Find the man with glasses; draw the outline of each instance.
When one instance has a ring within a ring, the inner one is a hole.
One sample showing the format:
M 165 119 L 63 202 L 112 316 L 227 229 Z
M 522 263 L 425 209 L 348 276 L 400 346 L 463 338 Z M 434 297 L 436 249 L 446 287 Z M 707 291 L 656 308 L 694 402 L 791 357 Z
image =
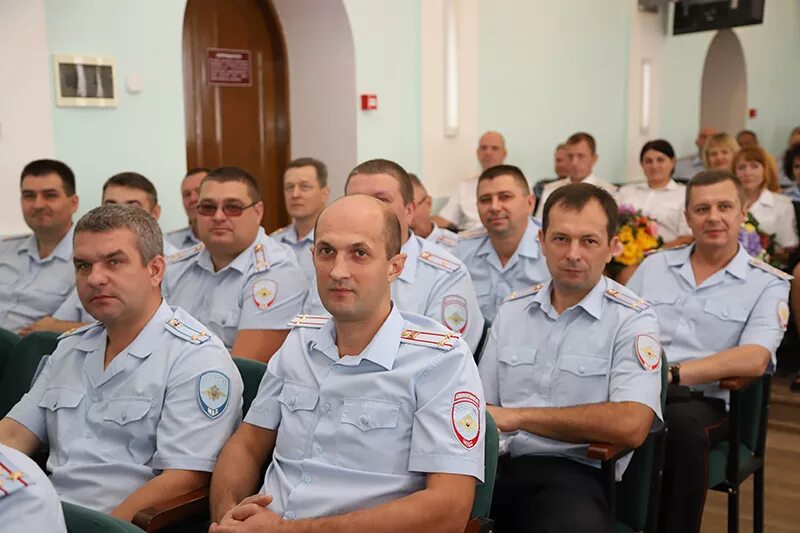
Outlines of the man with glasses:
M 439 227 L 431 218 L 432 206 L 432 199 L 418 176 L 412 173 L 408 174 L 413 187 L 414 201 L 416 207 L 414 215 L 411 222 L 411 228 L 415 234 L 446 249 L 451 253 L 455 253 L 458 239 L 458 235 L 450 230 Z
M 200 241 L 197 237 L 196 223 L 197 217 L 197 205 L 198 201 L 200 184 L 202 180 L 208 173 L 208 169 L 197 167 L 189 170 L 183 180 L 181 186 L 181 193 L 183 206 L 187 216 L 189 225 L 187 227 L 172 231 L 165 235 L 166 240 L 179 249 L 191 247 L 200 243 Z
M 291 249 L 269 237 L 260 226 L 264 208 L 257 183 L 250 174 L 236 167 L 223 167 L 211 171 L 201 183 L 198 206 L 197 231 L 202 244 L 182 251 L 169 258 L 170 267 L 166 278 L 165 295 L 172 304 L 180 306 L 204 323 L 221 339 L 234 356 L 266 360 L 280 347 L 288 333 L 288 321 L 302 310 L 302 304 L 308 292 L 308 284 Z

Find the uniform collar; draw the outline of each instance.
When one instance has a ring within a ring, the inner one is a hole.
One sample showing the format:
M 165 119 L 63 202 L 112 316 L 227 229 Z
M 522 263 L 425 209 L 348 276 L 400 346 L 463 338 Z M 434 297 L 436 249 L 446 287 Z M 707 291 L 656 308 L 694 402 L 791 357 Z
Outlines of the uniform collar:
M 680 267 L 680 274 L 694 285 L 694 275 L 690 259 L 696 245 L 693 244 L 687 247 L 668 252 L 667 263 L 673 267 Z M 745 279 L 747 274 L 749 262 L 751 257 L 739 243 L 737 252 L 732 259 L 722 270 L 740 279 Z
M 402 281 L 410 283 L 414 282 L 418 259 L 421 249 L 421 245 L 418 239 L 419 239 L 413 232 L 409 232 L 409 237 L 405 244 L 401 247 L 401 253 L 403 253 L 407 256 L 403 270 L 399 277 Z
M 571 309 L 577 307 L 581 307 L 594 318 L 599 320 L 602 316 L 602 311 L 604 300 L 604 293 L 608 283 L 604 275 L 591 291 L 579 302 L 574 306 L 567 309 Z M 543 288 L 534 295 L 531 305 L 536 302 L 543 311 L 552 318 L 557 318 L 558 314 L 552 305 L 551 300 L 551 293 L 553 289 L 552 282 L 552 278 L 545 283 Z
M 75 225 L 71 224 L 70 228 L 63 238 L 59 242 L 49 256 L 43 259 L 39 257 L 38 245 L 38 241 L 34 233 L 25 240 L 25 244 L 19 249 L 19 253 L 25 251 L 33 259 L 38 262 L 47 262 L 57 258 L 64 261 L 71 261 L 72 257 L 73 239 Z
M 357 366 L 362 359 L 368 360 L 387 370 L 391 370 L 393 366 L 399 346 L 402 332 L 405 327 L 405 321 L 397 307 L 393 302 L 390 313 L 376 334 L 361 354 L 339 358 L 338 349 L 335 344 L 336 338 L 335 319 L 328 320 L 323 327 L 311 334 L 308 345 L 309 349 L 316 349 L 334 361 L 350 366 Z
M 301 243 L 307 241 L 313 241 L 314 237 L 314 228 L 303 238 L 301 240 L 298 236 L 295 223 L 293 221 L 284 233 L 280 235 L 281 239 L 292 244 Z
M 538 225 L 529 217 L 526 229 L 510 261 L 507 263 L 505 268 L 509 268 L 514 260 L 514 256 L 521 256 L 535 259 L 540 256 L 540 248 L 538 240 Z M 487 234 L 476 253 L 477 256 L 484 256 L 491 255 L 497 258 L 496 267 L 502 270 L 503 268 L 500 263 L 499 259 L 490 239 Z
M 173 317 L 173 311 L 163 299 L 153 316 L 132 342 L 120 354 L 127 353 L 141 359 L 148 357 L 155 349 L 161 341 L 161 333 L 164 329 L 164 324 Z M 104 352 L 107 344 L 107 331 L 104 326 L 91 329 L 84 334 L 76 346 L 76 350 L 88 353 L 99 350 Z
M 246 273 L 253 261 L 253 248 L 259 243 L 265 240 L 266 234 L 263 228 L 259 227 L 257 235 L 253 242 L 243 251 L 228 265 L 219 271 L 220 272 L 230 269 L 234 269 L 241 273 Z M 200 252 L 197 260 L 198 264 L 205 269 L 215 274 L 215 272 L 210 253 L 207 247 Z

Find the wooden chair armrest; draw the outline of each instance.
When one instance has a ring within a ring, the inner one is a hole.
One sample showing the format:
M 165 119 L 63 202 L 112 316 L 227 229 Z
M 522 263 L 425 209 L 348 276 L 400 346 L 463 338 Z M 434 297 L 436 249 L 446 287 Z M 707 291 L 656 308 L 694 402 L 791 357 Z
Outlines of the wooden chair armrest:
M 728 377 L 720 380 L 719 385 L 721 389 L 732 391 L 740 391 L 745 389 L 755 382 L 759 378 L 753 377 Z
M 605 443 L 597 443 L 590 443 L 587 453 L 587 458 L 603 461 L 615 460 L 630 452 L 631 449 L 622 445 L 616 445 Z
M 493 525 L 493 520 L 486 518 L 472 518 L 468 523 L 463 533 L 491 533 Z
M 155 531 L 191 518 L 200 518 L 209 511 L 209 487 L 203 487 L 162 502 L 137 512 L 132 520 L 133 524 L 147 532 Z

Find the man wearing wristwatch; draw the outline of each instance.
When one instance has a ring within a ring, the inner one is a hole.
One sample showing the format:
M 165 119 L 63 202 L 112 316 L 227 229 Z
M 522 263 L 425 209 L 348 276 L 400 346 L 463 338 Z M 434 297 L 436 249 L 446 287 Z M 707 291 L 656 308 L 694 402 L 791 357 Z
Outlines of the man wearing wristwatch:
M 652 255 L 645 260 L 628 283 L 628 287 L 650 303 L 658 316 L 662 344 L 670 360 L 670 383 L 686 385 L 701 393 L 677 398 L 670 394 L 664 415 L 669 428 L 659 526 L 659 532 L 699 532 L 707 486 L 707 456 L 710 448 L 727 437 L 727 392 L 717 386 L 720 379 L 737 376 L 756 377 L 774 369 L 776 350 L 784 334 L 789 317 L 788 298 L 790 276 L 749 255 L 738 242 L 738 232 L 746 214 L 743 188 L 738 178 L 726 171 L 707 171 L 696 175 L 687 185 L 685 205 L 687 221 L 695 240 L 693 245 L 666 250 Z

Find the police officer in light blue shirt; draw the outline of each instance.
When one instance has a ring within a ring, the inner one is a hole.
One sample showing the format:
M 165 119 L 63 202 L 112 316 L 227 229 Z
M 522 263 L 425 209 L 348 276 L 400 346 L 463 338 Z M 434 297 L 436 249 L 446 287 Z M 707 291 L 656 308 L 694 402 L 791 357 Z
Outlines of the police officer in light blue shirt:
M 660 252 L 646 258 L 627 285 L 650 303 L 658 316 L 662 339 L 670 360 L 670 382 L 674 385 L 688 385 L 704 392 L 703 398 L 668 398 L 665 418 L 669 427 L 659 532 L 690 532 L 699 530 L 707 486 L 706 468 L 709 448 L 727 436 L 725 392 L 717 386 L 720 379 L 737 376 L 757 377 L 774 368 L 776 350 L 781 341 L 789 319 L 788 297 L 790 276 L 748 255 L 738 241 L 739 229 L 746 217 L 745 192 L 737 177 L 726 171 L 706 171 L 695 176 L 688 184 L 686 194 L 686 218 L 695 240 L 692 246 Z
M 473 281 L 484 318 L 489 321 L 493 321 L 498 308 L 505 298 L 515 291 L 525 289 L 545 281 L 550 277 L 544 257 L 541 252 L 537 234 L 540 226 L 531 218 L 535 203 L 527 180 L 519 168 L 511 165 L 500 165 L 485 170 L 479 178 L 477 190 L 477 207 L 483 228 L 460 233 L 457 255 L 467 266 Z
M 634 449 L 644 441 L 651 427 L 661 425 L 660 384 L 661 351 L 656 315 L 640 297 L 601 274 L 616 246 L 617 206 L 609 193 L 591 184 L 570 184 L 553 191 L 545 204 L 540 239 L 552 280 L 509 296 L 495 318 L 479 367 L 489 410 L 503 434 L 501 449 L 509 454 L 501 457 L 491 512 L 498 532 L 554 531 L 573 532 L 608 532 L 611 517 L 600 480 L 600 463 L 586 458 L 588 443 L 600 441 Z M 630 454 L 616 462 L 616 476 L 619 481 L 630 459 Z
M 410 226 L 414 233 L 423 238 L 445 249 L 450 253 L 455 254 L 458 241 L 458 235 L 454 232 L 439 226 L 432 220 L 432 199 L 419 177 L 412 173 L 408 173 L 408 175 L 413 187 L 413 199 L 415 206 L 414 214 Z
M 0 327 L 14 331 L 24 330 L 37 320 L 53 313 L 66 298 L 75 283 L 71 260 L 72 250 L 72 217 L 78 206 L 78 198 L 75 192 L 75 177 L 70 168 L 62 162 L 44 159 L 31 162 L 22 170 L 20 182 L 22 212 L 26 223 L 33 230 L 33 235 L 0 240 Z
M 61 503 L 55 490 L 45 474 L 29 457 L 10 447 L 0 444 L 0 533 L 32 532 L 67 533 Z
M 391 302 L 389 284 L 402 271 L 404 256 L 400 251 L 401 226 L 390 208 L 371 198 L 359 195 L 338 200 L 321 213 L 316 232 L 315 261 L 322 299 L 333 318 L 312 319 L 299 315 L 285 344 L 270 361 L 256 397 L 244 421 L 225 449 L 212 481 L 211 498 L 212 518 L 224 527 L 239 521 L 256 531 L 292 530 L 294 519 L 298 528 L 365 530 L 393 528 L 397 530 L 451 531 L 464 530 L 474 498 L 475 481 L 483 479 L 485 409 L 479 377 L 470 352 L 459 336 L 431 319 L 402 311 Z M 270 454 L 272 458 L 258 496 L 245 498 L 258 490 L 260 468 Z
M 206 485 L 220 449 L 240 420 L 242 383 L 236 367 L 221 342 L 206 327 L 181 309 L 171 307 L 161 299 L 160 285 L 165 269 L 161 233 L 155 220 L 140 209 L 122 205 L 106 205 L 90 211 L 76 225 L 74 257 L 77 287 L 83 305 L 99 322 L 63 335 L 54 353 L 48 357 L 31 388 L 0 423 L 0 441 L 28 454 L 47 446 L 49 453 L 47 465 L 52 481 L 63 500 L 130 520 L 138 510 Z
M 199 235 L 204 245 L 181 251 L 169 258 L 164 294 L 170 303 L 181 306 L 208 326 L 236 356 L 267 360 L 280 346 L 288 333 L 288 321 L 301 311 L 308 289 L 308 284 L 291 249 L 267 236 L 260 225 L 264 206 L 255 179 L 244 170 L 233 167 L 224 167 L 210 171 L 201 184 L 197 223 Z
M 166 233 L 165 238 L 168 241 L 179 250 L 195 246 L 201 242 L 196 233 L 197 206 L 199 195 L 199 190 L 202 180 L 207 174 L 210 169 L 199 167 L 189 170 L 183 179 L 181 185 L 181 193 L 183 205 L 189 224 L 187 227 L 176 230 Z

